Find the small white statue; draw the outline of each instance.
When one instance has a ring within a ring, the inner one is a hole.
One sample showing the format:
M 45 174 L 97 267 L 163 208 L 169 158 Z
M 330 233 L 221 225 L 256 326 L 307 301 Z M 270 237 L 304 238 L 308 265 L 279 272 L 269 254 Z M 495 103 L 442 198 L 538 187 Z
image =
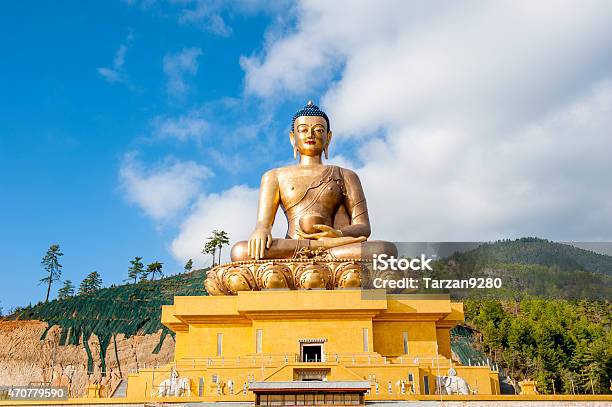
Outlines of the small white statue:
M 179 379 L 179 381 L 176 396 L 181 396 L 186 393 L 189 398 L 191 395 L 191 386 L 189 378 L 184 377 L 184 378 Z
M 450 368 L 447 376 L 441 376 L 437 377 L 437 383 L 438 391 L 442 394 L 446 394 L 450 395 L 455 394 L 464 395 L 475 394 L 475 392 L 471 390 L 467 382 L 462 378 L 458 376 L 456 371 L 454 368 Z
M 163 381 L 159 384 L 158 388 L 157 397 L 173 396 L 178 397 L 186 393 L 191 397 L 191 391 L 190 380 L 187 378 L 179 378 L 178 372 L 173 368 L 171 372 L 170 378 Z

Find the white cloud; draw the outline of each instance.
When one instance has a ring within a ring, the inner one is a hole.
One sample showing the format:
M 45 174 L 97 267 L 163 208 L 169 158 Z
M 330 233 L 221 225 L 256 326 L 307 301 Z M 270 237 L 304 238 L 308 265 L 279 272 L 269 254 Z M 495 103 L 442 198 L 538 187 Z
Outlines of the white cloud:
M 120 45 L 115 54 L 112 67 L 101 67 L 97 68 L 98 73 L 109 83 L 127 83 L 128 79 L 124 69 L 126 55 L 134 37 L 131 32 L 126 38 L 125 43 Z
M 205 256 L 201 252 L 204 243 L 212 230 L 221 229 L 227 232 L 231 240 L 230 246 L 222 250 L 222 261 L 229 261 L 230 248 L 235 242 L 248 239 L 255 225 L 258 196 L 258 190 L 241 185 L 219 193 L 214 193 L 200 196 L 192 211 L 182 224 L 178 235 L 171 244 L 172 253 L 179 261 L 183 262 L 191 258 L 199 266 L 210 265 L 211 259 L 209 255 Z M 280 209 L 277 214 L 273 231 L 273 237 L 284 237 L 287 229 L 287 223 Z
M 180 97 L 186 94 L 189 90 L 189 86 L 186 81 L 186 76 L 195 76 L 198 71 L 198 59 L 202 52 L 200 48 L 194 47 L 190 48 L 185 48 L 176 54 L 168 54 L 163 57 L 163 70 L 167 77 L 167 90 L 169 94 L 176 97 Z
M 205 134 L 210 128 L 210 126 L 208 122 L 202 118 L 194 115 L 189 115 L 185 116 L 180 116 L 177 118 L 166 118 L 158 117 L 153 120 L 154 133 L 157 138 L 165 139 L 166 138 L 173 138 L 183 142 L 190 140 L 201 141 Z
M 329 154 L 329 159 L 325 163 L 329 165 L 334 165 L 346 168 L 355 168 L 355 163 L 345 156 L 340 154 L 334 154 L 334 150 L 331 150 Z
M 232 33 L 232 29 L 226 23 L 220 13 L 221 4 L 220 3 L 208 0 L 197 0 L 193 8 L 186 8 L 181 11 L 179 19 L 179 23 L 190 24 L 197 24 L 207 31 L 220 36 L 228 36 Z
M 387 139 L 368 142 L 361 151 L 373 159 L 357 170 L 361 176 L 368 199 L 375 237 L 399 240 L 474 240 L 537 235 L 562 240 L 604 240 L 612 238 L 612 206 L 605 203 L 611 201 L 612 182 L 607 174 L 612 173 L 612 165 L 606 152 L 612 150 L 608 129 L 612 126 L 612 86 L 606 82 L 580 100 L 562 108 L 523 128 L 502 134 L 501 140 L 485 142 L 480 135 L 467 134 L 452 128 L 432 128 L 416 129 L 408 127 L 391 132 Z
M 110 68 L 100 67 L 101 68 L 97 68 L 98 73 L 108 82 L 111 83 L 119 82 L 123 79 L 122 78 L 118 71 L 114 70 Z
M 137 205 L 149 216 L 158 222 L 169 220 L 181 213 L 200 193 L 202 181 L 211 176 L 212 172 L 207 168 L 192 161 L 182 162 L 167 158 L 162 164 L 147 168 L 137 159 L 136 154 L 132 153 L 125 156 L 120 169 L 120 181 L 127 200 Z
M 265 98 L 290 94 L 311 98 L 313 90 L 323 89 L 322 105 L 330 115 L 336 142 L 356 142 L 360 174 L 368 197 L 375 238 L 413 240 L 489 239 L 534 235 L 567 240 L 612 238 L 611 218 L 612 186 L 607 175 L 612 171 L 612 161 L 604 153 L 610 150 L 612 55 L 612 2 L 499 2 L 488 4 L 480 2 L 349 2 L 301 1 L 298 7 L 294 31 L 266 44 L 263 54 L 242 58 L 246 92 Z
M 278 0 L 274 1 L 258 0 L 236 0 L 231 2 L 215 0 L 182 0 L 176 3 L 180 6 L 178 22 L 182 24 L 189 24 L 215 35 L 226 37 L 231 35 L 233 31 L 231 27 L 226 20 L 233 15 L 239 14 L 243 16 L 249 16 L 259 13 L 265 13 L 272 14 L 277 13 L 286 14 L 290 8 L 290 0 Z

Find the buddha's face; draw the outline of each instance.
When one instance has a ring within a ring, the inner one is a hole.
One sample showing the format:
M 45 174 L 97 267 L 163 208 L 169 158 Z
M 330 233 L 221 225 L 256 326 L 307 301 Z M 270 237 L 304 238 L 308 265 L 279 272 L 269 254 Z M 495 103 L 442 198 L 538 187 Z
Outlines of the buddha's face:
M 295 121 L 293 130 L 290 134 L 291 141 L 298 150 L 301 155 L 308 156 L 320 156 L 328 145 L 331 140 L 332 133 L 327 128 L 327 123 L 323 117 L 313 116 L 300 116 Z

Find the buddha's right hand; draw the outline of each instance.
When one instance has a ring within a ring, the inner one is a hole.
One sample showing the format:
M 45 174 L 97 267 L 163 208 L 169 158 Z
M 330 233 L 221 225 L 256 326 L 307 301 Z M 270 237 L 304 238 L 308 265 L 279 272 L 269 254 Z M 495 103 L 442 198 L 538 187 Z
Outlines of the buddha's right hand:
M 248 252 L 250 257 L 256 260 L 262 259 L 265 254 L 265 250 L 270 248 L 272 244 L 272 238 L 271 229 L 267 228 L 257 228 L 253 233 L 250 238 L 248 242 Z

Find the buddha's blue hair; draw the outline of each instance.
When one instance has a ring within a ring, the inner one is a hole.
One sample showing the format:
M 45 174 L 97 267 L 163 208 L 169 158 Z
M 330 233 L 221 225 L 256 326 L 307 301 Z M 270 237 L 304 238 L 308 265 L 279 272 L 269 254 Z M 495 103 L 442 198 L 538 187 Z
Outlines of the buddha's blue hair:
M 312 103 L 312 101 L 309 101 L 306 106 L 305 106 L 300 110 L 295 113 L 292 119 L 291 124 L 290 131 L 293 131 L 295 121 L 298 117 L 303 116 L 316 116 L 324 118 L 327 124 L 327 131 L 330 132 L 330 123 L 327 114 L 323 111 L 317 106 Z

